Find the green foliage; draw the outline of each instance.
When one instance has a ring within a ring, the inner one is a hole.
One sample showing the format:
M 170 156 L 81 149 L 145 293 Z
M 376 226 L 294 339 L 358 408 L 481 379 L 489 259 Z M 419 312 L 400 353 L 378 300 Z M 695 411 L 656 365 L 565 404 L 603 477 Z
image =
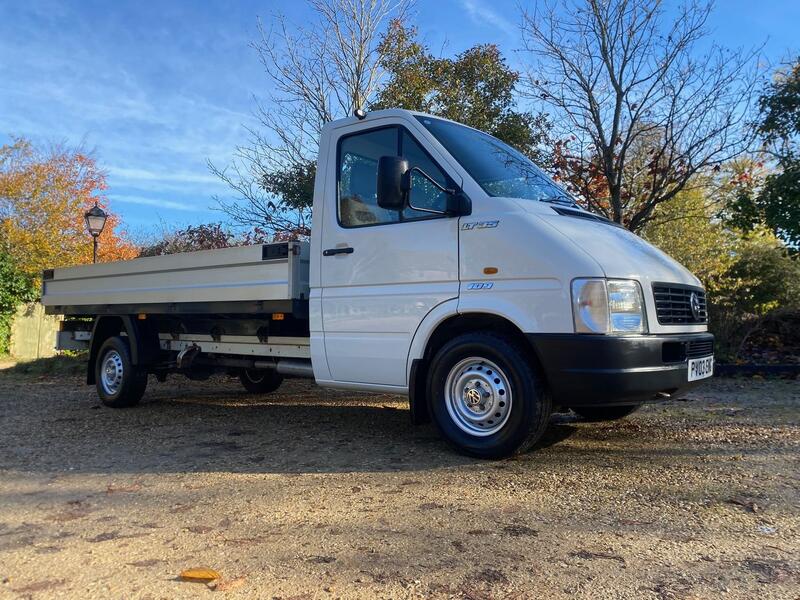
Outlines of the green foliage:
M 765 176 L 759 181 L 752 184 L 734 183 L 727 192 L 728 197 L 722 212 L 723 216 L 730 225 L 746 232 L 751 232 L 761 226 L 766 226 L 793 248 L 795 252 L 800 248 L 800 161 L 789 159 L 782 159 L 779 164 L 778 170 Z
M 733 359 L 746 332 L 745 324 L 779 309 L 800 309 L 800 262 L 792 258 L 783 244 L 767 227 L 757 227 L 746 234 L 726 226 L 725 222 L 713 217 L 708 200 L 699 190 L 681 192 L 672 202 L 659 206 L 656 220 L 645 228 L 642 235 L 687 267 L 700 278 L 708 293 L 711 331 L 717 336 L 718 352 L 723 359 Z
M 797 314 L 800 310 L 800 262 L 792 258 L 783 244 L 768 228 L 761 226 L 737 239 L 734 248 L 734 262 L 721 278 L 721 290 L 719 294 L 711 297 L 711 329 L 717 337 L 722 359 L 737 360 L 741 358 L 742 345 L 752 331 L 757 330 L 762 324 L 771 320 L 784 320 L 780 315 Z
M 37 288 L 33 279 L 22 272 L 8 253 L 0 250 L 0 354 L 6 354 L 9 350 L 11 325 L 18 306 L 23 303 L 35 300 L 38 294 Z
M 516 110 L 515 93 L 520 75 L 509 67 L 495 44 L 479 44 L 451 58 L 436 58 L 427 47 L 417 41 L 417 29 L 406 27 L 401 21 L 393 21 L 380 46 L 384 56 L 382 65 L 389 75 L 389 80 L 370 108 L 404 108 L 433 114 L 457 121 L 492 134 L 539 161 L 546 160 L 542 148 L 547 140 L 549 125 L 545 115 Z
M 800 132 L 800 56 L 787 69 L 779 71 L 774 79 L 759 100 L 759 106 L 761 113 L 761 118 L 758 129 L 768 143 L 779 143 L 783 147 L 783 155 L 796 154 L 798 141 L 797 137 Z
M 767 228 L 760 228 L 745 236 L 739 241 L 735 260 L 728 273 L 729 277 L 736 282 L 736 299 L 732 304 L 744 312 L 756 315 L 762 315 L 779 308 L 800 308 L 800 262 L 790 257 L 785 246 Z
M 785 158 L 780 160 L 776 171 L 765 176 L 755 185 L 735 184 L 730 192 L 722 214 L 729 224 L 745 232 L 750 232 L 761 226 L 766 226 L 789 245 L 796 253 L 800 246 L 800 160 Z
M 796 247 L 800 246 L 800 160 L 793 159 L 782 161 L 783 170 L 778 173 L 768 175 L 755 203 L 757 208 L 763 213 L 763 221 L 778 235 Z
M 285 169 L 268 172 L 263 175 L 261 183 L 265 192 L 279 199 L 282 209 L 298 210 L 311 207 L 313 203 L 313 193 L 316 170 L 316 161 L 310 160 L 289 167 Z
M 760 118 L 757 130 L 764 140 L 766 152 L 774 164 L 775 171 L 767 175 L 760 187 L 746 186 L 738 190 L 735 198 L 729 205 L 729 219 L 732 224 L 746 231 L 752 230 L 760 224 L 765 224 L 778 236 L 797 250 L 800 245 L 800 57 L 789 68 L 778 72 L 759 100 Z

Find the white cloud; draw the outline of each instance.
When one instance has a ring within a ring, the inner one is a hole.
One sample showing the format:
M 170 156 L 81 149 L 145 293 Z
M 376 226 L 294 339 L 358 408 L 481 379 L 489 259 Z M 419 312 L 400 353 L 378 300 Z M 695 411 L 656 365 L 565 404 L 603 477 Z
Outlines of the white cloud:
M 501 30 L 510 37 L 516 36 L 517 32 L 517 28 L 512 22 L 501 15 L 488 5 L 482 0 L 461 0 L 461 4 L 466 11 L 470 19 L 475 23 L 481 25 L 489 24 Z
M 217 185 L 222 184 L 219 178 L 211 174 L 204 174 L 196 172 L 158 172 L 145 169 L 110 166 L 108 169 L 109 174 L 118 179 L 127 181 L 170 182 Z
M 170 210 L 187 211 L 195 212 L 202 209 L 202 207 L 183 202 L 137 196 L 121 195 L 110 195 L 109 197 L 113 203 L 133 204 L 136 205 L 157 207 Z

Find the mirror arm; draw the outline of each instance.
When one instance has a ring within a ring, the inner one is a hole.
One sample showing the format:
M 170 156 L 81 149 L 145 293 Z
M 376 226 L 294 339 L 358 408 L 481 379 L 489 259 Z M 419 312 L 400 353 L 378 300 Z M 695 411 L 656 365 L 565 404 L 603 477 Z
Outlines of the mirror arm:
M 418 207 L 416 207 L 409 203 L 408 206 L 411 209 L 415 211 L 433 214 L 440 215 L 447 215 L 450 214 L 446 211 L 442 211 L 433 209 L 429 209 Z
M 456 191 L 452 195 L 455 197 L 461 194 L 466 200 L 466 202 L 461 202 L 462 206 L 464 203 L 468 206 L 462 209 L 447 210 L 441 211 L 443 210 L 428 209 L 415 206 L 409 202 L 408 207 L 413 210 L 426 213 L 448 216 L 465 216 L 471 214 L 471 207 L 467 198 L 462 192 Z

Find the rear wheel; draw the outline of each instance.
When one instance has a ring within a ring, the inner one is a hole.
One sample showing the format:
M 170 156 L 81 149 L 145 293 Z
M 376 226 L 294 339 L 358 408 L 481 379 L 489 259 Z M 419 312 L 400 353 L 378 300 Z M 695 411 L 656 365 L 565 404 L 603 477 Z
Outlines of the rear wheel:
M 573 411 L 585 420 L 595 422 L 619 420 L 631 414 L 640 408 L 640 404 L 635 405 L 615 406 L 581 407 L 572 408 Z
M 102 403 L 107 406 L 115 408 L 131 407 L 137 404 L 144 394 L 147 384 L 147 372 L 140 369 L 132 364 L 128 341 L 118 336 L 107 338 L 100 348 L 95 365 L 95 374 L 97 393 Z
M 449 342 L 438 351 L 432 362 L 429 380 L 429 392 L 430 410 L 436 424 L 447 441 L 462 453 L 481 458 L 501 458 L 525 451 L 538 441 L 545 429 L 551 413 L 551 401 L 526 352 L 511 338 L 486 332 L 463 334 Z
M 241 371 L 239 376 L 242 384 L 247 391 L 251 393 L 265 394 L 277 390 L 283 381 L 283 377 L 273 369 L 246 369 Z

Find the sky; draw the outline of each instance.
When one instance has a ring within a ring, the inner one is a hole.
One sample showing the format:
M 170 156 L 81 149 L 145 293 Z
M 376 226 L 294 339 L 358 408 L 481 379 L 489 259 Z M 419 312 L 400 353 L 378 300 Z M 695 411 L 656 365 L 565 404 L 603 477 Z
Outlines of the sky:
M 83 0 L 0 0 L 0 144 L 8 143 L 12 136 L 25 136 L 40 144 L 65 143 L 91 149 L 108 176 L 110 208 L 121 217 L 133 236 L 143 239 L 165 228 L 225 220 L 225 215 L 215 210 L 214 197 L 233 198 L 232 192 L 208 170 L 208 160 L 222 167 L 230 162 L 237 145 L 247 144 L 247 127 L 258 126 L 253 116 L 254 97 L 265 97 L 267 82 L 250 43 L 257 37 L 257 20 L 281 12 L 294 24 L 309 20 L 310 12 L 304 0 L 204 0 L 116 1 Z M 422 38 L 436 52 L 449 56 L 478 43 L 497 43 L 513 65 L 520 63 L 518 0 L 417 0 L 414 17 Z M 764 59 L 773 65 L 800 51 L 796 28 L 800 20 L 800 3 L 795 0 L 762 0 L 757 5 L 750 0 L 718 0 L 710 25 L 713 39 L 724 46 L 747 48 L 764 44 Z M 537 0 L 520 0 L 523 6 L 532 7 Z

